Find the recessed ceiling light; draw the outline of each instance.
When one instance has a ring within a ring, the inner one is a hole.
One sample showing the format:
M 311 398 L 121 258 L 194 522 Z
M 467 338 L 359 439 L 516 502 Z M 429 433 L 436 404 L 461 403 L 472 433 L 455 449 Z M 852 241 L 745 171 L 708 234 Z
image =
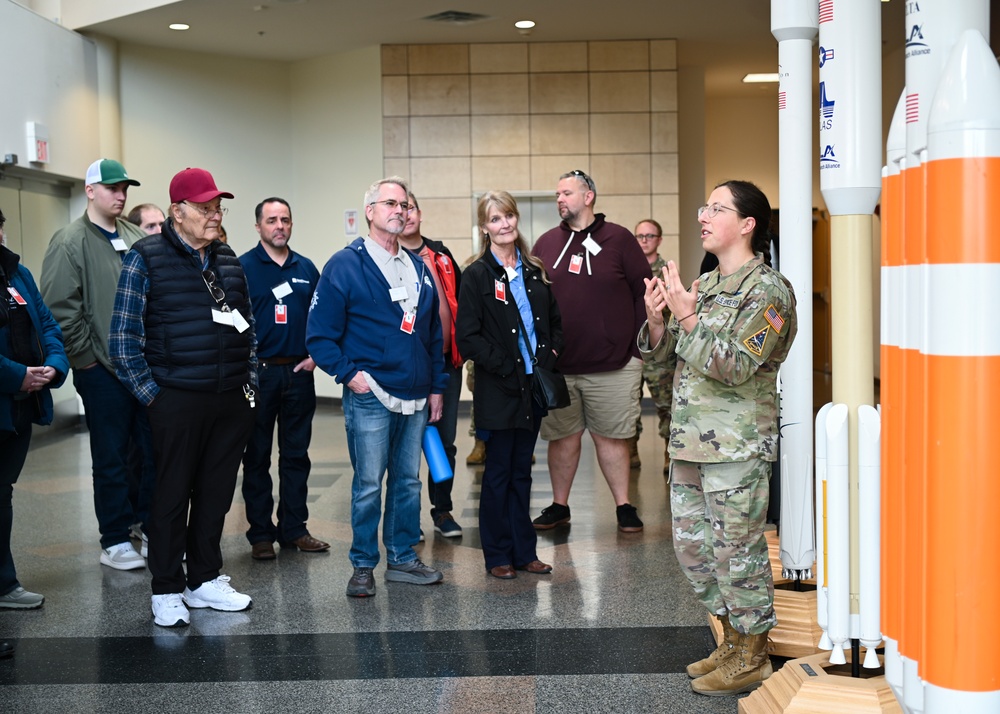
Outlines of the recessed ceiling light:
M 779 81 L 779 77 L 778 73 L 748 73 L 743 77 L 742 82 L 747 83 L 776 83 Z
M 179 31 L 184 31 L 190 29 L 190 25 L 183 23 L 173 23 L 169 25 L 169 29 Z
M 519 29 L 530 29 L 535 27 L 536 22 L 529 20 L 523 20 L 515 22 L 515 27 Z

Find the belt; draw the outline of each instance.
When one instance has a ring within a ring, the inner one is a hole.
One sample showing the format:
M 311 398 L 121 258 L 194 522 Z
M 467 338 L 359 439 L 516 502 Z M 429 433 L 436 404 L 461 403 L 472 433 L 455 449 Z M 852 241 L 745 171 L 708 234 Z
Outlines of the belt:
M 293 364 L 297 364 L 306 358 L 304 357 L 275 357 L 271 358 L 260 359 L 260 366 L 279 366 Z

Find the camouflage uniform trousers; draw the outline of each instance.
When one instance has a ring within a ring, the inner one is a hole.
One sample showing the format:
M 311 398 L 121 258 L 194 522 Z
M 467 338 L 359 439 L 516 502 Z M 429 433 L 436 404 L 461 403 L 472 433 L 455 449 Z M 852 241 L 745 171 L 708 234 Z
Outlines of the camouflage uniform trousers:
M 656 407 L 658 418 L 658 433 L 664 439 L 669 440 L 670 432 L 671 407 L 674 373 L 673 367 L 667 367 L 662 364 L 644 361 L 642 371 L 642 381 L 647 387 Z M 637 423 L 636 437 L 642 434 L 642 421 L 640 413 Z M 640 384 L 640 400 L 642 393 Z
M 699 599 L 713 615 L 728 615 L 734 628 L 744 634 L 760 634 L 773 628 L 777 622 L 773 607 L 774 589 L 764 528 L 768 504 L 771 463 L 758 459 L 739 462 L 699 463 L 672 460 L 670 472 L 670 496 L 674 549 L 682 570 L 693 586 Z

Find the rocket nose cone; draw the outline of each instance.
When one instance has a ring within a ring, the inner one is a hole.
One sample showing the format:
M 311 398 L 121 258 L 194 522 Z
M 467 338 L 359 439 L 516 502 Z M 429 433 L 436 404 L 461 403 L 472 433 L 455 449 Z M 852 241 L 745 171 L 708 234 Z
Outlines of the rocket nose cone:
M 928 134 L 976 129 L 1000 129 L 1000 67 L 988 44 L 977 30 L 966 30 L 960 36 L 947 61 L 936 90 L 928 119 Z

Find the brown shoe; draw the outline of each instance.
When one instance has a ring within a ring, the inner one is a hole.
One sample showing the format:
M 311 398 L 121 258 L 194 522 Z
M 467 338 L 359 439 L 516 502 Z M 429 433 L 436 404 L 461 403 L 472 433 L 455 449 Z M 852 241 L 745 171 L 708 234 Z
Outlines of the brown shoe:
M 518 566 L 517 569 L 523 571 L 534 574 L 547 574 L 551 573 L 553 569 L 551 565 L 542 562 L 537 559 L 522 566 Z
M 313 537 L 309 534 L 305 534 L 299 538 L 289 542 L 281 543 L 282 548 L 297 548 L 304 552 L 323 552 L 329 550 L 330 545 Z
M 251 556 L 255 560 L 272 560 L 276 558 L 274 547 L 272 542 L 268 541 L 262 541 L 253 544 Z
M 517 577 L 516 573 L 513 567 L 509 565 L 504 565 L 496 566 L 490 569 L 489 572 L 492 576 L 501 579 L 513 579 Z
M 483 465 L 485 462 L 485 442 L 479 439 L 476 439 L 472 450 L 466 459 L 466 465 Z

